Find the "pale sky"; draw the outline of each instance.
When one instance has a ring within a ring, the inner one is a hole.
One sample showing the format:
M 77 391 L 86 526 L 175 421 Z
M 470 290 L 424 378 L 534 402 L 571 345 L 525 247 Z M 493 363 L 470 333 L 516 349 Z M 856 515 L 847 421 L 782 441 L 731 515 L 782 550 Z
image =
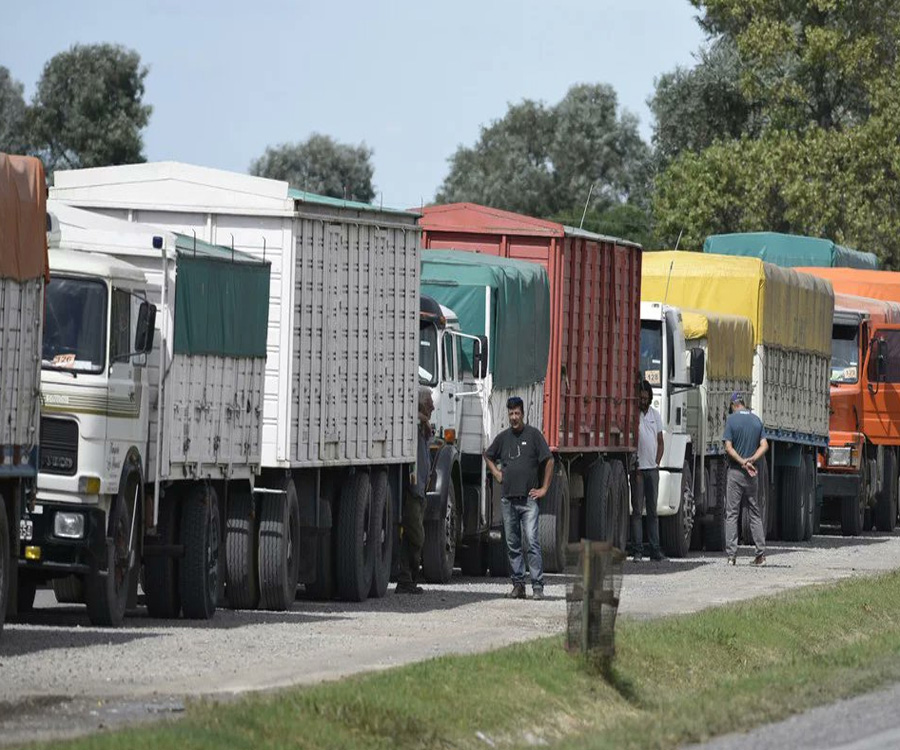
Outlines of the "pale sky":
M 145 101 L 155 108 L 144 136 L 147 160 L 174 160 L 242 172 L 269 145 L 303 140 L 316 131 L 353 144 L 363 141 L 374 150 L 375 185 L 385 206 L 412 207 L 430 201 L 448 171 L 447 160 L 459 144 L 472 145 L 479 135 L 479 127 L 505 115 L 508 103 L 528 98 L 555 104 L 574 83 L 606 82 L 615 86 L 620 104 L 640 117 L 642 136 L 651 138 L 651 117 L 646 104 L 656 77 L 680 64 L 689 66 L 704 37 L 695 20 L 696 11 L 687 0 L 454 0 L 450 2 L 314 2 L 206 0 L 40 0 L 28 2 L 8 1 L 0 14 L 0 61 L 24 86 L 29 100 L 46 60 L 75 43 L 115 42 L 136 50 L 148 68 Z

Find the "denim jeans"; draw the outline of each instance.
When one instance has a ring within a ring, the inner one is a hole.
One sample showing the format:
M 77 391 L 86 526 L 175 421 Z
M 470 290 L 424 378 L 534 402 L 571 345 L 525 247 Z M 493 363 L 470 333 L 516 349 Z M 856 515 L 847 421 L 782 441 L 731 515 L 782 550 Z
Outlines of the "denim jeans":
M 505 498 L 501 500 L 508 555 L 511 569 L 511 577 L 513 584 L 524 584 L 526 571 L 522 544 L 528 557 L 528 564 L 533 588 L 542 589 L 544 584 L 542 558 L 538 537 L 539 502 L 531 498 Z
M 648 532 L 651 555 L 660 555 L 660 549 L 658 514 L 658 500 L 659 470 L 654 468 L 649 470 L 639 470 L 636 475 L 636 482 L 632 492 L 632 510 L 631 521 L 632 543 L 635 554 L 643 554 L 643 522 L 642 513 L 646 508 L 646 523 Z

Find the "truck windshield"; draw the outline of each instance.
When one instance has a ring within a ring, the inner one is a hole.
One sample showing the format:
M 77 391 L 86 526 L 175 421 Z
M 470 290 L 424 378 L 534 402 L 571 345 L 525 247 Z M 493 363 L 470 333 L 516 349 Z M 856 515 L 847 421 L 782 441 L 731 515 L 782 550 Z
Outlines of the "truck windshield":
M 438 339 L 437 328 L 432 324 L 426 324 L 420 327 L 419 360 L 419 384 L 432 386 L 437 385 L 438 369 L 438 350 L 437 343 Z
M 641 321 L 640 353 L 640 368 L 644 378 L 653 386 L 661 385 L 663 358 L 662 325 L 661 321 Z
M 42 361 L 43 368 L 79 372 L 97 373 L 102 371 L 105 364 L 107 298 L 107 288 L 102 282 L 83 279 L 52 277 L 46 289 L 45 320 Z
M 831 383 L 858 383 L 859 347 L 859 328 L 854 325 L 833 325 L 831 369 Z

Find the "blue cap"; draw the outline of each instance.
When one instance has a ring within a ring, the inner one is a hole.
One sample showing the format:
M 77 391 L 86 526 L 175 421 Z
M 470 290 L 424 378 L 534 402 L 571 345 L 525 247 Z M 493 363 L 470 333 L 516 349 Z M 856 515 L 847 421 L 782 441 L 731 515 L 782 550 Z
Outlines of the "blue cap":
M 745 401 L 743 393 L 737 391 L 732 393 L 731 400 L 732 404 L 736 403 L 740 403 L 745 404 Z

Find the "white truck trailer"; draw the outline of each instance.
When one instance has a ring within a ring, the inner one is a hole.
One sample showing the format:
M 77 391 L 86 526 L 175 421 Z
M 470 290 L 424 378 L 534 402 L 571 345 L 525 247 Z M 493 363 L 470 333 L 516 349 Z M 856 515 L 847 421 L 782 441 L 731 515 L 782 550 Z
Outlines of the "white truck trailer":
M 163 227 L 206 242 L 223 244 L 272 263 L 266 359 L 260 477 L 255 487 L 281 500 L 278 519 L 261 518 L 258 543 L 271 537 L 281 540 L 271 553 L 259 551 L 265 561 L 259 582 L 260 605 L 278 610 L 290 606 L 299 580 L 311 596 L 361 600 L 386 593 L 402 492 L 416 456 L 416 403 L 418 338 L 419 232 L 415 214 L 317 196 L 295 190 L 283 182 L 176 163 L 160 163 L 57 172 L 51 198 L 112 217 Z M 226 541 L 226 556 L 253 556 L 254 550 L 238 545 L 233 550 Z M 228 518 L 229 528 L 246 522 Z
M 17 562 L 19 555 L 19 523 L 23 507 L 33 503 L 38 470 L 40 358 L 44 285 L 48 272 L 45 214 L 45 181 L 43 167 L 38 159 L 0 154 L 0 631 L 7 613 L 15 614 L 17 609 Z
M 455 560 L 466 575 L 483 575 L 488 568 L 495 577 L 508 575 L 508 557 L 503 536 L 499 489 L 488 472 L 482 455 L 498 432 L 508 426 L 507 397 L 522 397 L 527 423 L 542 430 L 544 385 L 549 349 L 549 287 L 546 270 L 536 264 L 494 256 L 447 250 L 427 250 L 422 253 L 419 383 L 432 389 L 435 411 L 433 419 L 437 435 L 446 441 L 435 459 L 436 490 L 443 489 L 443 478 L 451 479 L 447 491 L 430 493 L 425 511 L 426 531 L 423 566 L 428 581 L 448 582 Z M 556 481 L 544 502 L 560 504 L 559 494 L 566 482 Z M 540 534 L 556 533 L 557 524 L 540 524 Z M 548 571 L 558 570 L 557 559 L 547 560 Z M 568 540 L 564 538 L 558 548 L 563 552 Z
M 761 417 L 770 446 L 760 491 L 768 537 L 794 541 L 807 539 L 812 535 L 816 479 L 816 452 L 827 445 L 829 417 L 829 374 L 834 297 L 830 284 L 809 275 L 771 265 L 757 259 L 682 252 L 662 252 L 645 254 L 642 270 L 642 299 L 699 311 L 747 318 L 752 326 L 752 352 L 740 355 L 752 357 L 749 406 Z M 726 464 L 724 458 L 710 461 L 697 502 L 706 549 L 724 548 L 724 491 Z M 725 413 L 706 411 L 707 433 L 702 444 L 717 443 Z M 728 381 L 742 381 L 747 373 L 727 372 L 723 384 L 715 386 L 725 395 Z M 684 407 L 691 413 L 691 398 Z M 708 374 L 709 386 L 717 379 Z
M 269 282 L 269 264 L 168 232 L 107 219 L 48 201 L 51 280 L 47 287 L 41 382 L 41 427 L 47 442 L 42 452 L 36 500 L 23 515 L 18 597 L 20 611 L 31 608 L 38 584 L 51 580 L 59 600 L 86 602 L 91 623 L 108 626 L 120 625 L 130 601 L 134 606 L 140 570 L 151 616 L 209 619 L 219 600 L 223 519 L 246 510 L 260 465 L 262 399 Z

